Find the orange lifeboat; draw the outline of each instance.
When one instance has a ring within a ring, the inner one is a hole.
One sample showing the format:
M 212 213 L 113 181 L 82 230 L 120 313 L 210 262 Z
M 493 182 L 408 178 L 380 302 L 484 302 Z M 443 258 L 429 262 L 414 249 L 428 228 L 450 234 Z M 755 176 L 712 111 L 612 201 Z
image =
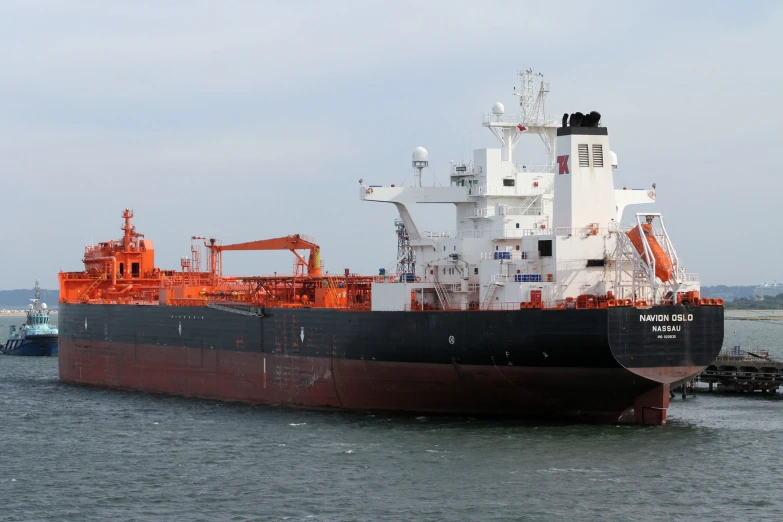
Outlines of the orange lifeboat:
M 645 235 L 655 261 L 655 272 L 657 277 L 663 282 L 669 281 L 673 275 L 673 269 L 671 260 L 656 239 L 653 233 L 652 225 L 648 224 L 642 224 L 641 227 Z M 626 234 L 641 256 L 645 257 L 644 245 L 639 230 L 639 225 Z

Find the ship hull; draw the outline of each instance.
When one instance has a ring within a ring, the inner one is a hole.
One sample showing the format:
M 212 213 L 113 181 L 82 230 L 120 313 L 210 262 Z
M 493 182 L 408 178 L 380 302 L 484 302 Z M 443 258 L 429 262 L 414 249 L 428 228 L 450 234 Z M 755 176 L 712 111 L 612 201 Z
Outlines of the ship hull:
M 9 339 L 0 351 L 0 355 L 35 356 L 58 356 L 58 336 L 42 335 L 40 336 L 29 336 L 19 339 Z
M 703 307 L 687 311 L 674 306 L 659 309 L 535 310 L 476 312 L 366 312 L 319 309 L 265 309 L 261 314 L 213 308 L 63 304 L 60 308 L 60 378 L 65 382 L 203 398 L 304 407 L 548 418 L 614 422 L 634 408 L 637 423 L 664 424 L 670 385 L 698 373 L 713 360 L 722 345 L 723 308 Z

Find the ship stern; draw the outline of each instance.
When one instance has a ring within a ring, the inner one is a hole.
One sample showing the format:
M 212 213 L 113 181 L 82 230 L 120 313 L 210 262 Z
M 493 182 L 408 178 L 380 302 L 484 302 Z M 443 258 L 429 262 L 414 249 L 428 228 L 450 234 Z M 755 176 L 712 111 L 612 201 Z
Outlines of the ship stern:
M 722 347 L 724 332 L 724 310 L 722 306 L 695 306 L 687 303 L 677 305 L 640 308 L 623 307 L 610 309 L 608 319 L 608 336 L 611 352 L 620 365 L 637 376 L 649 382 L 651 389 L 635 398 L 633 406 L 636 424 L 665 424 L 671 388 L 694 377 L 706 368 L 716 358 Z

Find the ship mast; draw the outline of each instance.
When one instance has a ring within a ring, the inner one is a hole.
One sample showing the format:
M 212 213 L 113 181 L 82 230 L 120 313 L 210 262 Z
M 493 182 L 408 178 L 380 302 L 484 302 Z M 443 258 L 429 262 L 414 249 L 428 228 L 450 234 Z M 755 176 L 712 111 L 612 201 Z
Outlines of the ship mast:
M 518 93 L 521 112 L 520 124 L 526 127 L 530 133 L 538 134 L 544 145 L 547 155 L 548 166 L 554 169 L 555 159 L 555 139 L 558 125 L 556 121 L 546 114 L 546 97 L 550 90 L 550 84 L 544 81 L 543 73 L 537 73 L 529 68 L 518 72 L 520 79 L 521 87 Z
M 514 90 L 514 95 L 519 96 L 520 112 L 519 117 L 505 117 L 503 103 L 497 103 L 493 106 L 492 115 L 485 117 L 483 126 L 488 128 L 499 141 L 501 145 L 501 157 L 503 161 L 512 161 L 512 154 L 523 132 L 538 134 L 544 145 L 547 156 L 547 163 L 548 171 L 553 171 L 555 162 L 555 141 L 558 124 L 551 117 L 546 115 L 546 96 L 550 91 L 549 82 L 544 82 L 542 73 L 535 73 L 533 68 L 518 72 L 521 84 L 520 91 Z
M 144 235 L 136 232 L 135 226 L 130 222 L 134 216 L 134 211 L 127 208 L 123 211 L 122 216 L 124 220 L 124 225 L 120 228 L 124 232 L 123 241 L 123 252 L 130 252 L 137 249 L 137 238 L 144 237 Z

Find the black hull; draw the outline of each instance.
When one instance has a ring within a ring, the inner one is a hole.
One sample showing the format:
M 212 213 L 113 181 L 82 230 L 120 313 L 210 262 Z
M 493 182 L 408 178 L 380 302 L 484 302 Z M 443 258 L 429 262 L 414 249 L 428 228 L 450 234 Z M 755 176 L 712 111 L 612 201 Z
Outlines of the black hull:
M 324 309 L 266 309 L 259 315 L 224 308 L 61 304 L 60 309 L 60 376 L 62 381 L 230 400 L 302 406 L 506 415 L 569 417 L 587 420 L 614 420 L 633 406 L 661 412 L 668 404 L 668 386 L 698 373 L 717 356 L 723 341 L 723 307 L 656 307 L 651 309 L 615 308 L 588 310 L 544 310 L 445 312 L 367 312 Z M 238 390 L 231 387 L 238 381 L 245 383 Z

